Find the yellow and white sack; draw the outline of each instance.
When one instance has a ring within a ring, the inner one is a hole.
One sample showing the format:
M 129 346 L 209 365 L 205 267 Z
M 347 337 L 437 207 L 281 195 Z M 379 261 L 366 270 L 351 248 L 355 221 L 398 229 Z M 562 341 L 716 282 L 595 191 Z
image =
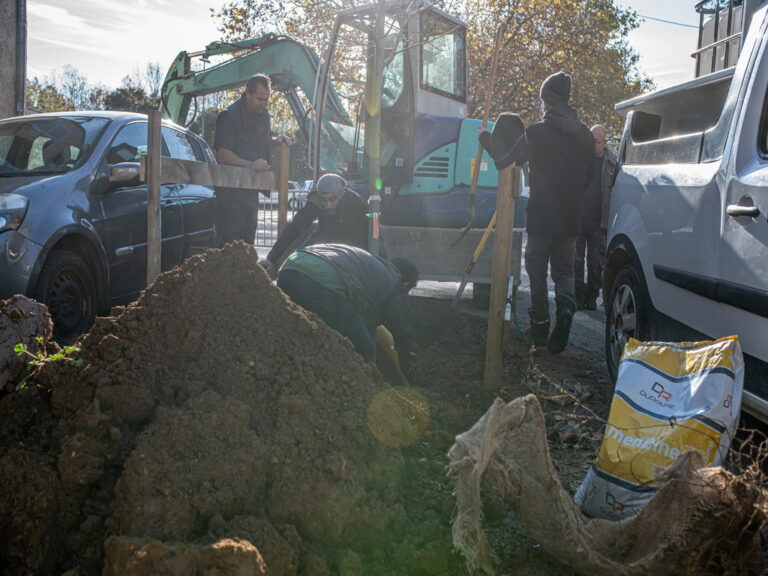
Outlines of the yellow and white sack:
M 670 467 L 685 451 L 693 449 L 703 454 L 705 467 L 721 465 L 726 455 L 738 426 L 744 375 L 744 364 L 738 338 L 734 336 L 713 341 L 676 343 L 628 341 L 619 366 L 616 387 L 600 452 L 574 497 L 575 502 L 588 516 L 620 520 L 636 515 L 658 490 L 654 477 L 654 469 Z

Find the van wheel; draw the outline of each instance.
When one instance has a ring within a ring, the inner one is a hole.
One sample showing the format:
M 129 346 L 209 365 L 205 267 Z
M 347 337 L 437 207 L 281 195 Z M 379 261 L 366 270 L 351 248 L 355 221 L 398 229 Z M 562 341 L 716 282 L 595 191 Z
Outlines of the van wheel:
M 94 320 L 97 306 L 96 291 L 96 284 L 90 271 L 81 257 L 76 253 L 65 250 L 51 252 L 43 267 L 33 297 L 47 306 L 53 322 L 53 339 L 61 344 L 71 343 L 77 336 L 89 329 Z
M 620 270 L 612 286 L 606 309 L 605 347 L 608 370 L 611 377 L 615 382 L 618 371 L 618 367 L 624 347 L 630 338 L 634 338 L 638 340 L 648 340 L 651 334 L 650 323 L 651 315 L 650 311 L 651 307 L 645 286 L 641 276 L 633 265 L 628 265 Z

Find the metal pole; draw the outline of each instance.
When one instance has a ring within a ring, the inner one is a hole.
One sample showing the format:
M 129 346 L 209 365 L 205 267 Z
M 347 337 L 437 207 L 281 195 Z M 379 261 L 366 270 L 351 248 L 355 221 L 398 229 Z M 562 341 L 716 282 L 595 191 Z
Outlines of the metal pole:
M 289 146 L 283 140 L 279 144 L 279 165 L 277 178 L 278 180 L 277 186 L 278 190 L 278 236 L 281 236 L 287 224 L 288 197 L 289 162 L 290 162 Z
M 150 286 L 161 272 L 161 226 L 160 187 L 161 137 L 161 112 L 157 110 L 149 111 L 148 132 L 148 153 L 147 157 L 148 165 L 147 177 L 148 187 L 147 212 L 147 270 L 146 285 Z
M 374 255 L 379 255 L 380 243 L 379 230 L 380 204 L 381 198 L 377 193 L 369 197 L 368 202 L 369 233 L 368 244 L 368 251 Z

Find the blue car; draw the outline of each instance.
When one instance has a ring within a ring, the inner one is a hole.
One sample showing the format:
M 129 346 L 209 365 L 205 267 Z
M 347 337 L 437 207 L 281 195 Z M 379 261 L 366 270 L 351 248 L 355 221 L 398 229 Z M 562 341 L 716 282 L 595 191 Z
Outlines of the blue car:
M 67 343 L 89 328 L 96 314 L 135 299 L 146 285 L 147 249 L 147 185 L 140 181 L 140 155 L 147 152 L 147 116 L 139 114 L 119 112 L 71 112 L 10 118 L 0 121 L 0 300 L 22 293 L 47 305 L 54 323 L 54 339 Z M 197 250 L 215 246 L 215 200 L 213 188 L 194 185 L 164 184 L 161 188 L 162 232 L 162 270 L 172 269 Z M 163 155 L 181 159 L 214 162 L 213 152 L 200 137 L 172 123 L 162 123 Z

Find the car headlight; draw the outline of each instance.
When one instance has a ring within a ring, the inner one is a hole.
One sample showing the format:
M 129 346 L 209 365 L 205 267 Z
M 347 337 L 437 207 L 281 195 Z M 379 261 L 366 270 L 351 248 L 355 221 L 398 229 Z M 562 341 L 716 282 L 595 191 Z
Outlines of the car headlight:
M 28 201 L 26 197 L 16 194 L 4 193 L 0 195 L 0 232 L 8 230 L 17 229 L 21 224 L 27 211 Z

